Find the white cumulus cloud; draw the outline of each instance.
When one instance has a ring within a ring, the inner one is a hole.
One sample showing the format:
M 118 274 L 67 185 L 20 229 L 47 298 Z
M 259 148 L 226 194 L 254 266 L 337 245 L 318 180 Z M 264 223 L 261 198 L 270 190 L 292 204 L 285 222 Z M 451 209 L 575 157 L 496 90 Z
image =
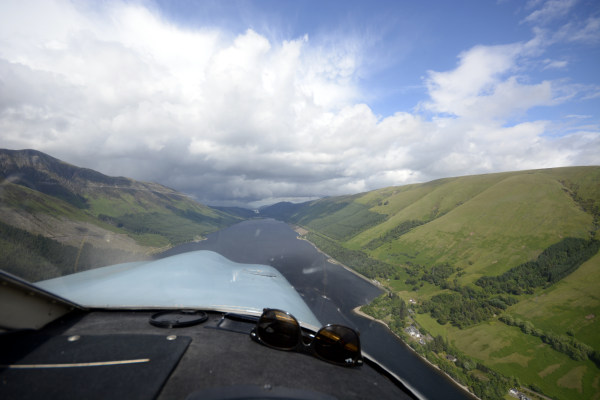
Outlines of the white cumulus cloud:
M 159 182 L 194 195 L 208 204 L 256 204 L 285 199 L 299 200 L 361 191 L 452 175 L 599 162 L 600 147 L 597 128 L 574 130 L 559 137 L 548 135 L 549 121 L 513 121 L 533 107 L 550 106 L 573 99 L 581 93 L 598 93 L 588 86 L 557 80 L 530 81 L 524 67 L 542 41 L 491 46 L 477 45 L 460 53 L 456 67 L 446 71 L 429 71 L 424 79 L 429 95 L 413 112 L 398 112 L 385 118 L 375 114 L 363 98 L 359 83 L 365 64 L 364 46 L 355 38 L 338 38 L 334 45 L 304 35 L 275 41 L 250 28 L 237 34 L 218 28 L 182 28 L 161 17 L 156 10 L 137 3 L 80 3 L 32 0 L 0 3 L 0 147 L 38 149 L 73 163 L 106 173 Z M 527 21 L 549 19 L 558 6 L 546 2 L 536 15 L 533 11 Z M 552 69 L 565 68 L 567 62 L 547 60 L 539 64 Z

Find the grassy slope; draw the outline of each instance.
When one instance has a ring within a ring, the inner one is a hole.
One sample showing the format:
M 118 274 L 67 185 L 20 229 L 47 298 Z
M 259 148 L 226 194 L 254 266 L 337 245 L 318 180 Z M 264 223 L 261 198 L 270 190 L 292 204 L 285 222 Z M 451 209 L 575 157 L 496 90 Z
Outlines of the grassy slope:
M 57 223 L 60 219 L 72 221 L 76 223 L 91 223 L 98 226 L 99 228 L 118 233 L 123 233 L 123 231 L 101 221 L 85 210 L 76 207 L 66 202 L 56 198 L 28 188 L 10 183 L 3 182 L 0 188 L 0 214 L 2 219 L 9 224 L 17 226 L 21 225 L 15 217 L 20 216 L 31 221 L 36 221 L 42 225 L 39 216 L 43 215 L 48 216 Z M 46 234 L 45 229 L 36 230 L 26 226 L 19 226 L 34 233 Z M 49 231 L 53 227 L 48 227 Z
M 17 210 L 34 218 L 41 214 L 72 221 L 87 222 L 116 233 L 126 234 L 138 241 L 140 245 L 159 247 L 190 241 L 240 220 L 238 218 L 195 202 L 173 192 L 166 195 L 157 196 L 156 194 L 135 190 L 121 190 L 93 191 L 85 196 L 89 207 L 85 209 L 75 207 L 68 203 L 56 198 L 22 186 L 3 182 L 0 195 L 4 209 Z M 128 229 L 128 225 L 119 226 L 119 219 L 127 215 L 128 221 L 135 221 L 135 226 L 153 231 L 150 233 Z M 113 223 L 97 218 L 102 215 L 115 218 Z
M 6 208 L 14 210 L 21 216 L 20 220 L 26 230 L 34 226 L 39 215 L 44 219 L 62 217 L 68 225 L 74 221 L 85 221 L 133 237 L 143 245 L 159 246 L 172 245 L 192 240 L 242 219 L 200 204 L 169 188 L 155 183 L 141 182 L 122 177 L 110 177 L 93 170 L 77 167 L 35 150 L 12 150 L 0 149 L 0 206 L 5 205 L 2 215 L 5 221 L 15 223 L 19 218 L 10 215 Z
M 63 216 L 78 219 L 85 219 L 85 213 L 81 210 L 63 201 L 34 190 L 7 182 L 3 182 L 0 188 L 0 196 L 2 208 L 19 209 L 31 214 L 40 213 L 49 214 L 57 216 Z
M 393 188 L 382 189 L 368 193 L 357 201 L 362 203 L 373 204 L 374 200 L 378 200 L 372 211 L 383 213 L 390 217 L 387 221 L 375 227 L 364 231 L 350 240 L 348 244 L 352 246 L 363 246 L 376 237 L 388 231 L 403 221 L 412 220 L 419 220 L 425 222 L 434 220 L 467 201 L 503 178 L 507 174 L 497 174 L 443 179 L 426 183 Z
M 600 253 L 580 266 L 577 270 L 554 285 L 511 307 L 509 313 L 523 320 L 529 320 L 537 327 L 543 330 L 549 330 L 565 335 L 569 331 L 579 340 L 591 346 L 596 349 L 600 349 L 600 322 L 600 292 L 598 284 L 600 280 Z
M 343 240 L 351 237 L 362 230 L 366 227 L 380 223 L 386 216 L 376 212 L 370 211 L 368 207 L 356 202 L 350 202 L 341 209 L 320 218 L 314 219 L 307 223 L 307 226 L 329 237 L 339 240 Z
M 527 174 L 508 177 L 437 219 L 414 230 L 374 252 L 376 257 L 396 262 L 414 261 L 425 264 L 447 262 L 464 268 L 469 274 L 464 280 L 474 280 L 483 275 L 497 275 L 521 263 L 534 258 L 545 248 L 567 236 L 587 237 L 593 218 L 581 210 L 557 181 L 542 174 Z
M 101 215 L 109 217 L 113 220 L 113 225 L 120 227 L 141 244 L 146 246 L 163 247 L 197 239 L 208 233 L 215 231 L 241 219 L 194 202 L 183 197 L 171 195 L 169 199 L 158 199 L 132 191 L 126 191 L 115 196 L 105 196 L 96 194 L 87 198 L 90 205 L 89 213 L 97 217 Z
M 594 216 L 589 205 L 600 206 L 600 167 L 578 167 L 484 175 L 445 179 L 427 183 L 382 189 L 357 196 L 353 200 L 370 212 L 383 215 L 388 219 L 376 225 L 362 225 L 365 229 L 349 238 L 345 237 L 339 242 L 348 248 L 365 250 L 365 245 L 405 221 L 417 220 L 427 222 L 369 252 L 372 257 L 401 266 L 408 261 L 429 265 L 441 262 L 448 262 L 465 270 L 466 274 L 459 279 L 460 284 L 468 284 L 481 276 L 500 274 L 523 262 L 535 259 L 542 250 L 568 236 L 587 238 L 594 227 Z M 559 398 L 584 398 L 600 397 L 600 370 L 590 361 L 575 361 L 551 348 L 536 337 L 523 334 L 519 328 L 508 326 L 494 319 L 462 330 L 448 325 L 441 326 L 428 315 L 418 314 L 417 321 L 433 335 L 440 334 L 466 354 L 509 376 L 517 376 L 523 384 L 534 384 L 550 395 Z M 600 281 L 600 255 L 596 255 L 568 277 L 548 288 L 538 290 L 533 296 L 521 296 L 519 303 L 509 308 L 507 312 L 523 320 L 531 321 L 537 328 L 563 335 L 569 330 L 576 339 L 600 350 L 597 321 L 600 316 L 600 299 L 597 288 Z M 426 299 L 440 292 L 440 288 L 426 283 L 416 292 L 404 282 L 406 275 L 401 269 L 396 280 L 388 282 L 389 286 L 404 298 Z M 336 220 L 336 216 L 349 218 L 343 209 L 328 217 L 329 227 L 353 222 Z M 303 224 L 318 231 L 319 226 L 306 217 Z M 322 200 L 333 202 L 338 198 Z
M 577 186 L 578 191 L 582 198 L 592 200 L 595 205 L 600 208 L 600 167 L 581 167 L 579 168 L 559 168 L 540 171 L 549 174 L 564 182 L 569 186 L 573 184 Z
M 372 257 L 399 265 L 409 261 L 430 265 L 441 262 L 448 262 L 467 271 L 460 283 L 471 282 L 483 275 L 498 275 L 519 264 L 535 258 L 542 250 L 568 236 L 588 238 L 595 218 L 571 197 L 569 186 L 577 185 L 579 195 L 600 203 L 600 167 L 576 167 L 483 175 L 444 179 L 427 183 L 382 189 L 360 195 L 324 199 L 302 208 L 294 221 L 339 241 L 348 248 L 364 250 L 368 243 L 390 231 L 404 221 L 417 220 L 425 223 L 369 252 Z

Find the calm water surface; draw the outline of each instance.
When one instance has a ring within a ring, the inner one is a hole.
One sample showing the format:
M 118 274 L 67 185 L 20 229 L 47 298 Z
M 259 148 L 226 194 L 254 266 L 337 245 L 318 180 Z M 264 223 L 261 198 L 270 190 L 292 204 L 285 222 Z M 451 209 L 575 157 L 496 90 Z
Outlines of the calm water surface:
M 357 329 L 361 334 L 361 343 L 364 350 L 403 379 L 411 386 L 429 399 L 474 399 L 452 381 L 425 362 L 386 328 L 380 324 L 352 313 L 354 308 L 367 303 L 382 293 L 381 289 L 338 265 L 328 262 L 326 257 L 306 241 L 298 239 L 298 234 L 285 223 L 270 219 L 258 219 L 243 222 L 209 235 L 207 240 L 178 246 L 160 255 L 167 256 L 195 250 L 211 250 L 219 253 L 233 261 L 244 263 L 266 264 L 277 268 L 300 294 L 316 316 L 323 324 L 332 323 L 343 324 Z

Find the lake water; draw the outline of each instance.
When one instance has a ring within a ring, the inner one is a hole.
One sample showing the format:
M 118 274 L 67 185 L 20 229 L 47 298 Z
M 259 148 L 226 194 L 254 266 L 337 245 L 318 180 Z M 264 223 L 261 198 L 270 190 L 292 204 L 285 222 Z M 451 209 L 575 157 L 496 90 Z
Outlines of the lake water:
M 361 343 L 364 350 L 404 380 L 421 394 L 430 399 L 474 399 L 436 369 L 425 362 L 384 326 L 352 312 L 354 308 L 367 303 L 382 293 L 381 289 L 340 266 L 331 263 L 307 241 L 297 239 L 299 235 L 285 223 L 271 219 L 257 219 L 245 221 L 215 233 L 208 235 L 207 240 L 181 245 L 169 250 L 160 256 L 167 256 L 197 250 L 211 250 L 219 253 L 233 261 L 244 263 L 253 263 L 270 265 L 278 269 L 300 294 L 316 316 L 323 324 L 332 323 L 342 324 L 357 329 L 361 335 Z

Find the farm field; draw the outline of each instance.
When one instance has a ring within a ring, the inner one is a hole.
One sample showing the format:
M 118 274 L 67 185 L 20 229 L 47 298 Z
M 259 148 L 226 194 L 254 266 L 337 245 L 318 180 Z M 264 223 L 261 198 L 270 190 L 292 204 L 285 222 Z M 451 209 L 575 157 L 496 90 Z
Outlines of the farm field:
M 553 398 L 565 398 L 569 399 L 586 398 L 600 398 L 598 385 L 600 376 L 596 365 L 589 360 L 582 362 L 573 360 L 564 354 L 556 351 L 536 337 L 523 334 L 519 328 L 512 326 L 508 326 L 498 321 L 483 323 L 463 330 L 447 325 L 441 326 L 427 314 L 419 314 L 416 318 L 418 323 L 433 335 L 441 335 L 450 343 L 470 357 L 507 376 L 517 378 L 522 384 L 535 385 L 544 393 Z
M 543 330 L 550 330 L 563 335 L 572 335 L 579 340 L 596 349 L 600 348 L 600 293 L 598 283 L 600 279 L 600 254 L 598 254 L 582 265 L 574 272 L 553 286 L 511 307 L 508 311 L 516 317 L 531 321 L 533 325 Z

